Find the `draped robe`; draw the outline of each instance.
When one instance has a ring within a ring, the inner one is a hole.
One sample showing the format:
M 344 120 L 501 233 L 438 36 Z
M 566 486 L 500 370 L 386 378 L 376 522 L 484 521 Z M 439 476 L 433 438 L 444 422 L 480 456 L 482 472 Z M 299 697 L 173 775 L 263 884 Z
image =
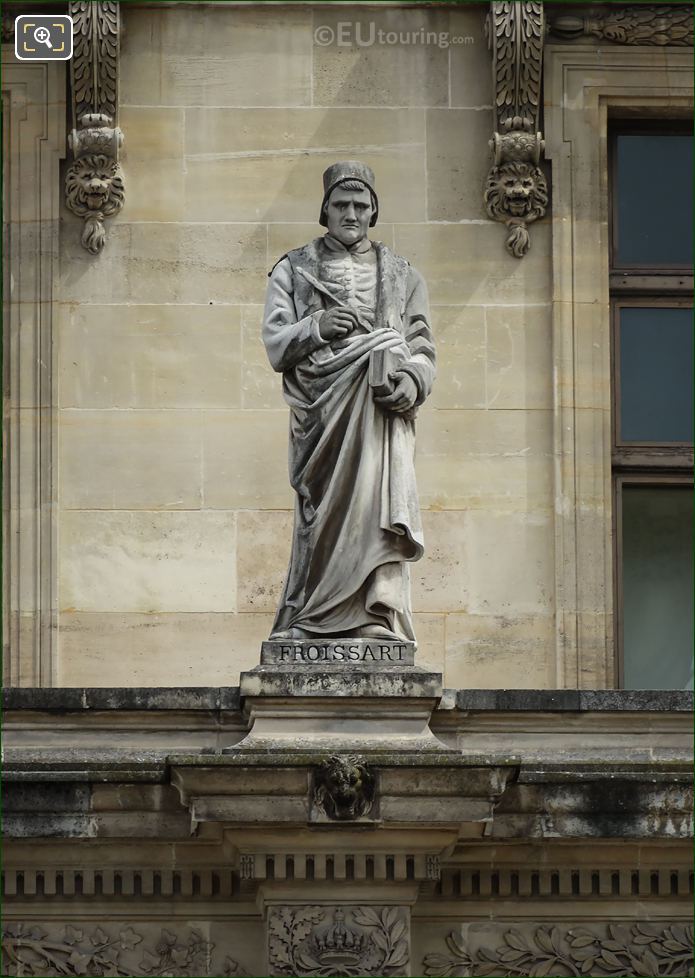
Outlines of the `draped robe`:
M 417 388 L 417 405 L 429 395 L 435 372 L 426 287 L 420 274 L 383 244 L 365 239 L 354 259 L 376 261 L 376 293 L 373 308 L 355 305 L 355 296 L 335 283 L 335 263 L 351 259 L 351 252 L 328 235 L 282 257 L 270 274 L 262 334 L 272 368 L 283 373 L 283 392 L 290 409 L 289 456 L 290 480 L 296 494 L 294 530 L 289 568 L 272 635 L 281 634 L 294 626 L 316 636 L 346 636 L 365 626 L 380 625 L 396 638 L 413 640 L 408 563 L 423 556 L 423 540 L 414 469 L 414 421 L 376 405 L 368 379 L 372 351 L 390 349 L 402 371 L 412 377 Z M 332 303 L 309 280 L 328 283 L 337 300 L 358 309 L 361 324 L 346 336 L 325 341 L 318 328 L 324 308 Z

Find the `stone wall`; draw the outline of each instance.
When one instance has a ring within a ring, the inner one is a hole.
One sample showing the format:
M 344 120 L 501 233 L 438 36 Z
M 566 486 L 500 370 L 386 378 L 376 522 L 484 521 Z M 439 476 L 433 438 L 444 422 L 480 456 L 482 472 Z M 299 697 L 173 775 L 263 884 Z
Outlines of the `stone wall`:
M 427 9 L 407 8 L 124 4 L 119 124 L 125 133 L 122 161 L 127 187 L 125 208 L 109 225 L 106 249 L 96 258 L 81 249 L 79 220 L 62 210 L 56 337 L 59 449 L 57 487 L 59 614 L 55 680 L 58 685 L 229 685 L 258 661 L 259 643 L 268 634 L 289 554 L 292 498 L 287 479 L 287 410 L 259 338 L 266 273 L 285 251 L 317 235 L 322 170 L 339 158 L 362 158 L 376 170 L 382 212 L 375 234 L 421 269 L 429 284 L 440 368 L 437 386 L 418 423 L 418 474 L 428 555 L 412 569 L 420 664 L 442 669 L 447 687 L 546 687 L 554 685 L 550 281 L 550 227 L 544 220 L 533 229 L 531 253 L 520 262 L 504 250 L 504 229 L 487 219 L 481 202 L 492 128 L 490 58 L 483 33 L 486 4 Z M 317 30 L 360 21 L 362 30 L 447 32 L 458 44 L 320 45 Z

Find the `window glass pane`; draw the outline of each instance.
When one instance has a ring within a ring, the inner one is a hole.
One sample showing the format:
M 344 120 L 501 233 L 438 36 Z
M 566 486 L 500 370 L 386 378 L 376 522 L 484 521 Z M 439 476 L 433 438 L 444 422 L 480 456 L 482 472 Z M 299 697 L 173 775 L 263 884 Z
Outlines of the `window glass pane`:
M 617 139 L 617 226 L 614 230 L 616 248 L 615 263 L 622 266 L 639 265 L 688 265 L 692 263 L 692 169 L 693 163 L 692 136 L 683 134 L 657 134 L 619 135 Z
M 685 308 L 641 307 L 621 307 L 619 311 L 620 387 L 620 440 L 638 442 L 693 441 L 693 337 L 692 310 Z
M 691 544 L 692 534 L 693 498 L 691 488 L 649 487 L 624 487 L 622 496 L 623 510 L 623 643 L 624 687 L 630 689 L 693 688 L 693 565 Z

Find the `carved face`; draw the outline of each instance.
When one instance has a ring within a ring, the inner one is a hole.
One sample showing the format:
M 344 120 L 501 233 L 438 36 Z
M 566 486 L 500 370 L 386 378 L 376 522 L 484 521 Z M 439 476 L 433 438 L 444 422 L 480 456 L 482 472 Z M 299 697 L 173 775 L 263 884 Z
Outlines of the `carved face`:
M 344 803 L 352 800 L 357 794 L 360 788 L 361 778 L 359 768 L 342 762 L 333 767 L 326 779 L 326 786 L 331 795 L 336 799 Z
M 350 246 L 361 240 L 367 236 L 370 221 L 374 212 L 370 193 L 367 187 L 361 190 L 351 190 L 338 186 L 332 192 L 325 209 L 328 230 L 331 235 L 346 246 Z
M 518 216 L 523 216 L 529 212 L 534 186 L 534 182 L 530 175 L 525 176 L 515 175 L 511 175 L 504 178 L 502 183 L 506 204 L 511 214 Z
M 365 764 L 356 756 L 333 756 L 319 766 L 317 776 L 315 799 L 330 818 L 341 819 L 357 818 L 370 810 L 374 796 L 374 779 Z
M 493 167 L 488 177 L 485 193 L 485 200 L 488 212 L 497 221 L 510 217 L 522 218 L 531 221 L 543 216 L 547 203 L 547 185 L 541 169 L 529 163 L 507 163 L 497 167 Z
M 124 192 L 123 184 L 118 163 L 104 155 L 91 155 L 78 160 L 69 168 L 66 180 L 66 194 L 68 207 L 75 213 L 82 216 L 90 212 L 100 211 L 106 214 L 113 214 L 122 207 Z

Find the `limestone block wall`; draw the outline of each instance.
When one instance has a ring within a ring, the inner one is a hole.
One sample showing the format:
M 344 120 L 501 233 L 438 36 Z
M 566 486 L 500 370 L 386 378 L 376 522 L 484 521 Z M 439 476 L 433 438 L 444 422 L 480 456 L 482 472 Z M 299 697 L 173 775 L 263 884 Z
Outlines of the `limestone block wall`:
M 340 157 L 365 159 L 376 171 L 382 217 L 373 234 L 410 260 L 428 279 L 439 359 L 439 381 L 418 422 L 418 473 L 428 556 L 412 568 L 420 663 L 442 669 L 447 687 L 543 687 L 554 686 L 550 286 L 550 227 L 546 220 L 534 227 L 531 253 L 521 261 L 505 253 L 503 228 L 487 219 L 481 203 L 492 123 L 490 63 L 483 32 L 486 4 L 428 8 L 372 6 L 128 5 L 123 6 L 120 124 L 126 136 L 122 160 L 127 186 L 126 207 L 109 225 L 107 247 L 95 258 L 81 248 L 79 220 L 63 210 L 56 332 L 58 428 L 57 507 L 58 638 L 55 677 L 59 685 L 230 685 L 258 661 L 259 644 L 269 631 L 289 552 L 292 498 L 287 479 L 287 408 L 259 340 L 266 273 L 284 252 L 323 232 L 317 223 L 322 170 Z M 320 44 L 342 24 L 368 41 L 371 30 L 446 33 L 453 43 Z

